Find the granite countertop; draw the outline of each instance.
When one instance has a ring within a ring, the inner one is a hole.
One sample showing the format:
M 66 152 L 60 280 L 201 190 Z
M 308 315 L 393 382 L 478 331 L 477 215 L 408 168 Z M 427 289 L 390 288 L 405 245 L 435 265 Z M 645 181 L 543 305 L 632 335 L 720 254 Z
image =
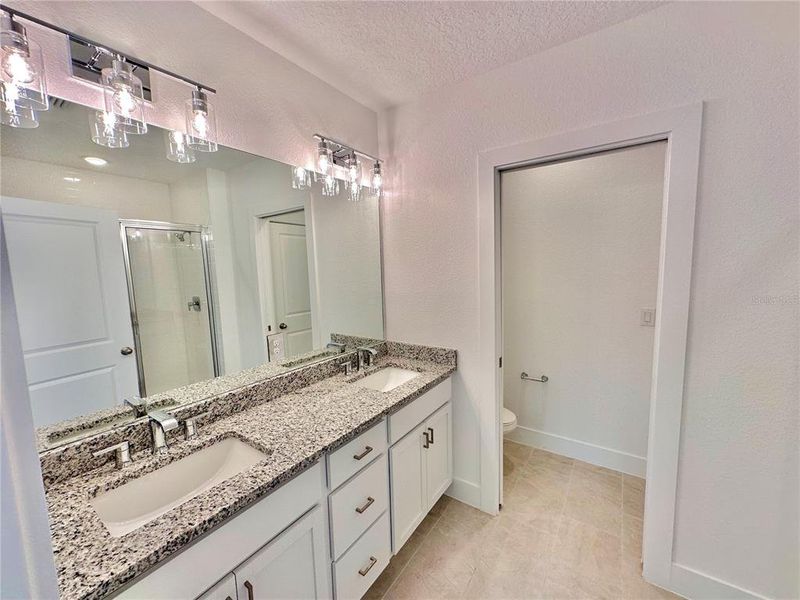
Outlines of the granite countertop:
M 134 463 L 123 470 L 102 469 L 53 485 L 46 494 L 51 523 L 52 542 L 62 599 L 94 599 L 109 594 L 252 503 L 314 464 L 325 452 L 338 447 L 450 376 L 456 369 L 455 365 L 390 355 L 378 358 L 374 366 L 359 374 L 334 376 L 233 415 L 207 424 L 200 422 L 198 438 L 174 443 L 167 456 L 157 457 L 144 453 L 134 457 Z M 111 537 L 89 502 L 98 492 L 115 487 L 227 437 L 236 437 L 269 455 L 267 459 L 190 500 L 132 532 L 120 537 Z M 385 366 L 394 366 L 419 371 L 420 375 L 389 392 L 379 392 L 352 385 L 354 381 Z

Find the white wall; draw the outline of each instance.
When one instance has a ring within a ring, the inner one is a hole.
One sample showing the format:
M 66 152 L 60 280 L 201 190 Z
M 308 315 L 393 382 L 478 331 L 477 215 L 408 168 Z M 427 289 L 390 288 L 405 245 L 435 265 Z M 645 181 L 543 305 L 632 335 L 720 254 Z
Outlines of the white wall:
M 169 190 L 171 205 L 171 221 L 185 224 L 208 225 L 210 220 L 209 213 L 209 197 L 207 175 L 205 171 L 198 171 L 176 182 L 169 184 Z
M 705 100 L 675 537 L 674 561 L 688 569 L 770 597 L 798 597 L 798 221 L 798 69 L 798 5 L 794 3 L 697 3 L 670 3 L 644 15 L 428 95 L 381 116 L 381 153 L 391 166 L 384 209 L 384 250 L 388 338 L 458 348 L 459 370 L 454 381 L 455 493 L 466 497 L 480 482 L 478 412 L 483 399 L 477 396 L 479 377 L 476 157 L 479 151 Z
M 501 221 L 502 225 L 504 405 L 516 413 L 520 427 L 514 433 L 514 439 L 563 452 L 599 465 L 644 476 L 647 449 L 654 328 L 640 325 L 640 309 L 656 306 L 661 217 L 666 142 L 660 142 L 579 159 L 506 172 L 501 175 Z M 550 380 L 545 384 L 523 381 L 519 376 L 523 370 L 536 377 L 546 373 Z
M 170 187 L 162 183 L 58 165 L 3 156 L 0 162 L 0 181 L 3 195 L 28 199 L 101 208 L 114 211 L 120 218 L 169 221 L 171 217 Z M 79 182 L 64 181 L 64 177 L 80 178 Z

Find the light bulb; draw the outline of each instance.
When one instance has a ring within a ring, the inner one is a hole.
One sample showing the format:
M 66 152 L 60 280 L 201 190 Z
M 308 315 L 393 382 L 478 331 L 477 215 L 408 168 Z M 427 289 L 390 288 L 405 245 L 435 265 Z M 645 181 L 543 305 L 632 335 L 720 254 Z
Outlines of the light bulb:
M 5 73 L 11 78 L 14 83 L 22 84 L 31 83 L 36 78 L 36 71 L 30 63 L 27 56 L 21 51 L 15 49 L 7 52 L 3 58 L 2 63 L 2 67 Z
M 167 159 L 173 162 L 186 164 L 196 162 L 196 156 L 189 144 L 189 137 L 181 131 L 172 130 L 167 133 Z
M 371 174 L 370 185 L 370 195 L 379 200 L 382 195 L 382 184 L 383 186 L 382 168 L 380 162 L 376 161 L 374 164 Z
M 308 188 L 310 185 L 310 176 L 308 172 L 303 166 L 293 167 L 292 178 L 292 185 L 293 189 L 303 190 Z
M 193 113 L 193 126 L 195 130 L 198 134 L 200 138 L 205 139 L 207 138 L 207 132 L 208 126 L 207 119 L 207 115 L 205 111 L 195 110 Z
M 113 94 L 113 99 L 115 111 L 118 114 L 124 117 L 130 117 L 132 112 L 136 109 L 137 104 L 128 86 L 119 86 Z
M 113 114 L 117 120 L 113 126 L 115 130 L 128 134 L 144 134 L 148 131 L 144 111 L 144 93 L 141 80 L 133 74 L 134 67 L 129 63 L 125 62 L 120 56 L 112 60 L 112 67 L 102 69 L 101 80 L 104 86 L 105 112 Z

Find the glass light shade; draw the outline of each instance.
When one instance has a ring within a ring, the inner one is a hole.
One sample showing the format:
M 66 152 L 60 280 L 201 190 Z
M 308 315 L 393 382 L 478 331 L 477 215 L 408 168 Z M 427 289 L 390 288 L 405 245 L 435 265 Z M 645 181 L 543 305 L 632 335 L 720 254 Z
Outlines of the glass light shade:
M 310 172 L 301 166 L 296 166 L 292 168 L 292 185 L 293 189 L 302 190 L 308 189 L 311 184 Z
M 147 124 L 145 118 L 145 105 L 141 80 L 133 74 L 132 65 L 116 58 L 112 63 L 112 67 L 103 69 L 101 73 L 101 82 L 104 87 L 105 111 L 116 116 L 116 128 L 127 134 L 143 134 L 147 132 Z
M 322 194 L 325 196 L 334 196 L 338 195 L 339 191 L 339 181 L 334 176 L 332 170 L 329 169 L 329 173 L 321 177 L 322 185 Z
M 332 152 L 325 141 L 321 140 L 318 146 L 318 151 L 317 166 L 318 172 L 325 176 L 332 172 L 333 160 Z
M 48 110 L 49 105 L 43 59 L 40 47 L 34 42 L 28 39 L 24 27 L 4 12 L 0 18 L 0 79 L 2 83 L 2 101 L 13 114 L 17 106 L 39 111 Z
M 352 201 L 359 201 L 361 198 L 361 166 L 354 152 L 347 161 L 347 185 L 349 193 L 349 199 Z
M 117 118 L 115 114 L 102 111 L 94 111 L 89 114 L 90 133 L 92 141 L 98 145 L 110 148 L 127 148 L 130 144 L 127 134 L 123 131 L 117 128 Z
M 168 160 L 178 163 L 187 164 L 192 163 L 196 161 L 196 154 L 190 146 L 188 136 L 181 131 L 170 131 L 166 133 L 167 153 Z
M 0 104 L 0 122 L 3 125 L 19 128 L 33 129 L 39 126 L 38 117 L 37 112 L 30 108 L 24 107 L 13 103 L 9 103 L 4 100 Z
M 376 161 L 373 167 L 371 174 L 369 186 L 370 195 L 375 199 L 379 199 L 382 197 L 383 189 L 383 178 L 382 169 L 380 162 Z
M 207 152 L 214 152 L 218 150 L 217 138 L 216 117 L 213 105 L 208 101 L 207 94 L 201 90 L 193 90 L 192 98 L 186 101 L 186 130 L 189 145 L 192 149 Z

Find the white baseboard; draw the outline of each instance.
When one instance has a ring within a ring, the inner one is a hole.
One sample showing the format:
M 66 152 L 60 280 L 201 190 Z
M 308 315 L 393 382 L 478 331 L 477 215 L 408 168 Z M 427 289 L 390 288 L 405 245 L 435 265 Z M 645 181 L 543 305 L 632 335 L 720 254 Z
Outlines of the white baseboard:
M 635 476 L 644 478 L 646 473 L 646 458 L 561 436 L 521 426 L 518 426 L 515 430 L 506 435 L 506 439 L 558 454 Z
M 766 597 L 723 581 L 680 564 L 673 563 L 671 571 L 670 586 L 671 591 L 692 600 L 766 600 Z
M 452 483 L 445 493 L 447 495 L 453 498 L 480 510 L 481 508 L 481 489 L 479 484 L 471 482 L 458 478 L 454 478 Z

